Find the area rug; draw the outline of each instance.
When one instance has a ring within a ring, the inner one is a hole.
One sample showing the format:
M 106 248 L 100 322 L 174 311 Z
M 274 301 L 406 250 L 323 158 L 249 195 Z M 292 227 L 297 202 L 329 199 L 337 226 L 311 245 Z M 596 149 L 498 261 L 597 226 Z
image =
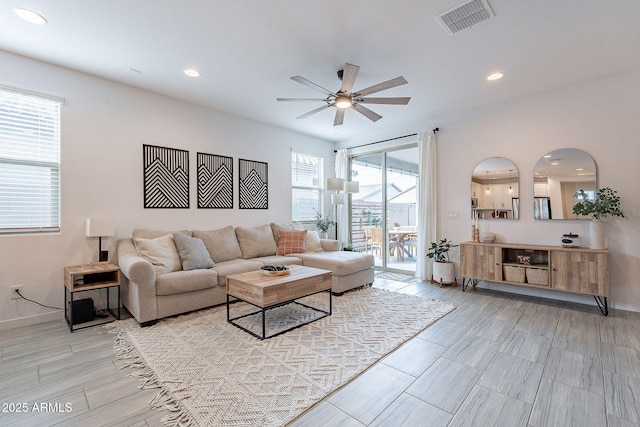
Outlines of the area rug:
M 372 288 L 361 288 L 333 298 L 333 315 L 264 341 L 260 340 L 226 322 L 226 306 L 218 307 L 163 320 L 153 326 L 141 328 L 134 319 L 117 321 L 109 325 L 117 335 L 116 346 L 119 358 L 128 360 L 127 365 L 135 370 L 131 375 L 141 378 L 143 388 L 157 387 L 161 389 L 151 405 L 171 411 L 163 420 L 166 425 L 207 426 L 282 426 L 293 420 L 314 404 L 358 375 L 384 356 L 437 320 L 454 309 L 454 305 L 430 299 Z M 269 312 L 271 317 L 296 319 L 293 306 L 286 306 L 279 312 Z M 233 310 L 241 307 L 234 303 Z
M 421 281 L 421 279 L 412 275 L 399 273 L 387 272 L 377 271 L 375 274 L 375 278 L 391 280 L 408 283 L 413 283 Z

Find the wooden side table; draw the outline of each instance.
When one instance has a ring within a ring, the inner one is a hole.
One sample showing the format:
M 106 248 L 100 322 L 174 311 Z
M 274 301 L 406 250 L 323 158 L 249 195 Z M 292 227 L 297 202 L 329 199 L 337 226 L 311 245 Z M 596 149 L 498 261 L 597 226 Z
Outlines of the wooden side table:
M 86 328 L 111 322 L 116 319 L 120 320 L 120 271 L 119 267 L 108 262 L 97 262 L 91 264 L 75 266 L 64 267 L 65 300 L 65 318 L 69 326 L 70 331 Z M 106 289 L 107 297 L 107 306 L 106 308 L 108 316 L 104 321 L 90 321 L 84 326 L 74 328 L 73 315 L 73 308 L 74 296 L 76 293 L 101 289 Z M 118 295 L 117 302 L 117 312 L 112 311 L 110 305 L 109 290 L 114 287 L 117 288 Z

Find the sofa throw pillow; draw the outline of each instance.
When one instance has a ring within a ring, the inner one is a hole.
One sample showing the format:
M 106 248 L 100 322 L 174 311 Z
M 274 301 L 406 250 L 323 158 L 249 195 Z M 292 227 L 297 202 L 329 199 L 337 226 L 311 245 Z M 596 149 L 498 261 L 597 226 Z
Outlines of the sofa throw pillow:
M 306 252 L 325 252 L 321 244 L 320 237 L 317 230 L 309 230 L 306 235 Z
M 135 245 L 140 255 L 153 264 L 156 274 L 162 274 L 182 270 L 181 262 L 171 233 L 157 238 L 148 239 L 137 237 L 133 239 Z
M 255 227 L 236 227 L 236 237 L 242 251 L 242 258 L 247 259 L 274 255 L 276 253 L 277 247 L 270 225 L 266 225 Z
M 209 253 L 212 260 L 216 263 L 238 259 L 242 259 L 242 253 L 236 237 L 236 234 L 232 225 L 220 229 L 204 231 L 197 230 L 193 230 L 192 236 L 201 239 L 204 243 Z
M 173 237 L 178 254 L 180 258 L 183 270 L 205 269 L 210 268 L 215 266 L 205 245 L 201 239 L 179 234 L 174 234 Z
M 281 230 L 279 233 L 278 245 L 276 255 L 285 255 L 293 253 L 304 253 L 306 249 L 306 240 L 307 230 Z

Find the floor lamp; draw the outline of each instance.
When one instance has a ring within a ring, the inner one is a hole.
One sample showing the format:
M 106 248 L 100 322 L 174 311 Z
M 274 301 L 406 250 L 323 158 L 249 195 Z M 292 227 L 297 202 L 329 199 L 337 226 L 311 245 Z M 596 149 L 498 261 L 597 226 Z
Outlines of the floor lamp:
M 327 178 L 327 190 L 332 192 L 331 197 L 331 203 L 333 207 L 334 217 L 335 229 L 336 241 L 338 238 L 338 232 L 337 209 L 337 204 L 344 204 L 344 197 L 342 193 L 345 187 L 345 180 L 342 178 Z
M 338 224 L 337 205 L 345 205 L 345 194 L 359 193 L 359 182 L 355 181 L 346 181 L 341 178 L 329 178 L 327 181 L 327 190 L 332 191 L 331 198 L 331 203 L 334 208 L 334 219 L 336 231 L 336 240 L 338 237 Z M 350 242 L 350 235 L 349 237 L 349 244 Z

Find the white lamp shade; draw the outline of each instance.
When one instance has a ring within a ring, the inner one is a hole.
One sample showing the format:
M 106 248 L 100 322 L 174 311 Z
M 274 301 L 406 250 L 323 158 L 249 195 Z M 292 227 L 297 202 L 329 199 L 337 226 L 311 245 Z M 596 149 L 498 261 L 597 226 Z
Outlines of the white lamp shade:
M 327 190 L 334 191 L 342 191 L 344 190 L 344 186 L 345 180 L 341 178 L 328 178 L 327 181 Z
M 340 205 L 344 204 L 344 194 L 340 194 L 339 193 L 335 194 L 331 194 L 331 203 L 335 205 Z
M 359 182 L 357 181 L 347 181 L 345 185 L 345 191 L 348 193 L 358 193 L 359 191 Z
M 114 220 L 113 218 L 87 218 L 86 223 L 86 237 L 103 237 L 114 236 L 115 233 Z

